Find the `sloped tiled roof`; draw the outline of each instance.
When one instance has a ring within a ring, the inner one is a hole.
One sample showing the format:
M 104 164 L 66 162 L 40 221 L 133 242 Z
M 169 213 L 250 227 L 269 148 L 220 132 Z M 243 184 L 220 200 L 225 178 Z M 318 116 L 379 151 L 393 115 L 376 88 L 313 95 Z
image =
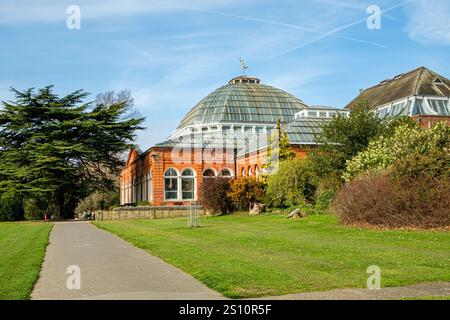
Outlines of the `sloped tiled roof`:
M 375 108 L 409 96 L 418 95 L 444 96 L 446 97 L 450 96 L 450 80 L 424 67 L 420 67 L 412 71 L 398 75 L 391 79 L 386 80 L 361 92 L 361 94 L 349 103 L 345 108 L 350 109 L 355 105 L 357 100 L 360 98 L 366 99 L 369 103 L 369 108 Z

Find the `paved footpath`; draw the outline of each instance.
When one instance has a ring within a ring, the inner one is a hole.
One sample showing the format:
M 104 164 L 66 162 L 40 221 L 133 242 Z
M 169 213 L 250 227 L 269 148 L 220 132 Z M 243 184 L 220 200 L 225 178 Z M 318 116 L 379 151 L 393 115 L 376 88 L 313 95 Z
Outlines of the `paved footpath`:
M 40 277 L 32 293 L 32 299 L 194 299 L 224 299 L 220 294 L 208 288 L 189 275 L 123 240 L 86 222 L 56 222 L 50 235 L 50 240 Z M 81 275 L 81 288 L 69 290 L 66 283 L 71 274 L 66 274 L 67 268 L 72 265 L 80 266 Z

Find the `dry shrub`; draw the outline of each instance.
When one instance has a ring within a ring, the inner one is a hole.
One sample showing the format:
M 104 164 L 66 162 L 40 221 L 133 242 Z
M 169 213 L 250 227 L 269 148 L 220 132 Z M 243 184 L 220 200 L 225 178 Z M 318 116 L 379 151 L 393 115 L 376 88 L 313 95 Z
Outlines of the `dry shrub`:
M 230 179 L 221 177 L 213 177 L 209 178 L 205 178 L 202 185 L 200 196 L 200 201 L 203 207 L 207 210 L 214 214 L 224 214 L 231 213 L 234 209 L 233 204 L 228 195 L 230 188 Z
M 437 179 L 426 176 L 414 179 L 406 177 L 392 178 L 386 173 L 381 174 L 370 174 L 350 182 L 339 190 L 333 202 L 332 209 L 340 218 L 344 224 L 359 225 L 368 225 L 380 227 L 399 228 L 445 228 L 450 226 L 450 179 L 446 176 Z

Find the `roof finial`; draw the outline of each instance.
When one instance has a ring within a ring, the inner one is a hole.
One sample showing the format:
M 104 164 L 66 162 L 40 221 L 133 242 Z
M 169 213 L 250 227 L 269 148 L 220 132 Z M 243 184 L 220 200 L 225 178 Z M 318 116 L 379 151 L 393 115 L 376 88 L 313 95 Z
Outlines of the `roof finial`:
M 246 69 L 248 69 L 248 67 L 245 61 L 243 60 L 245 59 L 239 58 L 239 59 L 241 66 L 242 70 L 243 68 L 243 75 L 246 76 Z

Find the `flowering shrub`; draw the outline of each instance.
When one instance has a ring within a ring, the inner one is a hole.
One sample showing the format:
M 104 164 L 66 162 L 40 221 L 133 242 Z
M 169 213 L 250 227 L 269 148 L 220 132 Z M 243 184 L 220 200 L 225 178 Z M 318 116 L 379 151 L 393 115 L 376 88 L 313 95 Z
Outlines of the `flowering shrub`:
M 230 189 L 227 194 L 236 207 L 242 210 L 249 210 L 251 204 L 255 202 L 263 202 L 265 190 L 265 186 L 263 182 L 258 181 L 252 177 L 240 177 L 232 180 L 230 185 Z
M 406 158 L 412 155 L 426 155 L 437 150 L 448 154 L 450 143 L 450 129 L 445 122 L 441 122 L 429 129 L 423 131 L 419 126 L 413 127 L 406 125 L 401 125 L 395 129 L 394 135 L 389 136 L 383 135 L 371 142 L 366 150 L 359 153 L 353 158 L 347 161 L 346 170 L 343 177 L 347 182 L 355 178 L 368 171 L 380 170 L 388 168 L 397 161 L 401 161 Z

